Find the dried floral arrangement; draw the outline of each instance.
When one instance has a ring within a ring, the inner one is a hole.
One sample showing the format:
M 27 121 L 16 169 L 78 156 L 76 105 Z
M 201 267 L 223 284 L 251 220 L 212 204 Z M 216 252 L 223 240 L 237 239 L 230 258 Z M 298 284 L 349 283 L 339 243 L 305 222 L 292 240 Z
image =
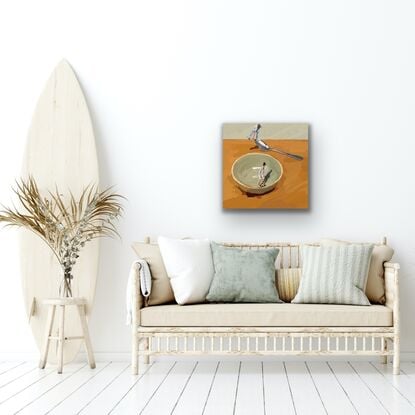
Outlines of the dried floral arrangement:
M 21 205 L 21 209 L 13 208 L 4 208 L 0 213 L 0 222 L 8 226 L 16 226 L 26 228 L 40 237 L 50 248 L 61 266 L 63 273 L 63 278 L 60 295 L 66 297 L 72 297 L 71 283 L 73 278 L 72 270 L 78 259 L 82 248 L 90 241 L 96 238 L 119 236 L 114 223 L 122 214 L 121 195 L 113 192 L 111 188 L 99 192 L 95 185 L 87 186 L 77 200 L 71 193 L 67 199 L 56 189 L 45 197 L 40 194 L 36 181 L 32 176 L 27 179 L 17 182 L 17 187 L 13 189 Z

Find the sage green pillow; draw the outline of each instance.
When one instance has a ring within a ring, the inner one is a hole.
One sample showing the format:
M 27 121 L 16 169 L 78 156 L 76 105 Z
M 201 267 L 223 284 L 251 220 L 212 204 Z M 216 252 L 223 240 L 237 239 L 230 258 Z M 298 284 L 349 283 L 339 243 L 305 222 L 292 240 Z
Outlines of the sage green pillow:
M 275 285 L 275 261 L 279 251 L 278 249 L 260 249 L 256 250 L 228 247 L 212 242 L 211 244 L 214 268 L 214 276 L 206 300 L 212 302 L 247 302 L 258 303 L 281 302 L 278 295 Z
M 299 289 L 292 303 L 346 304 L 353 305 L 371 305 L 365 293 L 365 289 L 367 281 L 370 262 L 373 249 L 373 244 L 337 244 L 339 245 L 315 246 L 302 246 L 302 253 L 303 261 L 302 274 Z

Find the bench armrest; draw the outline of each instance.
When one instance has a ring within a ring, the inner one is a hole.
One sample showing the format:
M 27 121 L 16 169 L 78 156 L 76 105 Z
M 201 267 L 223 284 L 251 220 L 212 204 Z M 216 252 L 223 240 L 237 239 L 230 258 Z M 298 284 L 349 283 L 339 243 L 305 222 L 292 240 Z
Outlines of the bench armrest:
M 138 263 L 134 263 L 131 272 L 133 273 L 132 277 L 131 298 L 131 303 L 132 325 L 133 327 L 137 327 L 140 323 L 140 311 L 145 305 L 144 297 L 142 296 L 140 284 L 140 266 Z
M 398 263 L 386 262 L 384 264 L 384 268 L 399 270 L 400 269 L 400 265 Z
M 384 265 L 385 273 L 384 272 L 385 282 L 385 288 L 386 306 L 390 307 L 393 311 L 393 325 L 395 330 L 399 330 L 399 280 L 398 275 L 400 267 L 399 264 L 395 263 L 386 262 Z

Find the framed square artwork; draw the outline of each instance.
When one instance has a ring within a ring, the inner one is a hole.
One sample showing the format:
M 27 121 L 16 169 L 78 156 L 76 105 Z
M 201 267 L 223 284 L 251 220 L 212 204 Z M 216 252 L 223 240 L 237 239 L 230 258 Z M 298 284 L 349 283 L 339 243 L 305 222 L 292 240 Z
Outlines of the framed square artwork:
M 307 209 L 309 205 L 308 132 L 308 124 L 302 123 L 265 123 L 228 123 L 223 125 L 222 133 L 223 147 L 223 208 L 228 209 Z

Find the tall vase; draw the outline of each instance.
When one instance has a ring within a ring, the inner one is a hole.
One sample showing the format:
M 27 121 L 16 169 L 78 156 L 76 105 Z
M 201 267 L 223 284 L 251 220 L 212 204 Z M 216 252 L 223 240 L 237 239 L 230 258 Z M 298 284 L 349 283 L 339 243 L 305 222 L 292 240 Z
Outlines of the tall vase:
M 72 291 L 72 281 L 73 277 L 71 273 L 65 272 L 63 272 L 62 279 L 61 283 L 59 287 L 59 297 L 64 298 L 68 298 L 73 296 Z

